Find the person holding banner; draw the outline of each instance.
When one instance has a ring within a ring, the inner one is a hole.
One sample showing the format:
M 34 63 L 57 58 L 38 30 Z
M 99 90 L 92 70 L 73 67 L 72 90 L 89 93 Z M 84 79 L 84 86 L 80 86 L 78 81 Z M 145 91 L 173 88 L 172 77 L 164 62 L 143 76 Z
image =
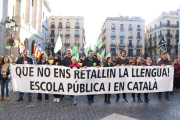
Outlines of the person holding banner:
M 113 67 L 113 65 L 111 57 L 108 57 L 107 60 L 106 64 L 102 67 Z M 110 104 L 111 103 L 110 100 L 111 94 L 105 94 L 105 98 L 104 103 Z
M 141 66 L 141 61 L 140 57 L 136 57 L 135 60 L 134 66 Z M 141 97 L 141 93 L 138 93 L 138 102 L 143 102 L 140 97 Z M 135 97 L 135 93 L 132 93 L 133 101 L 134 102 L 136 102 Z
M 129 65 L 129 61 L 126 57 L 126 51 L 125 50 L 121 50 L 120 55 L 122 57 L 117 58 L 115 64 L 115 66 L 118 66 L 116 67 L 120 66 L 124 66 Z M 128 102 L 128 100 L 126 98 L 126 93 L 123 93 L 123 100 L 124 102 Z M 118 102 L 120 98 L 120 94 L 116 94 L 117 98 L 116 97 L 116 102 Z
M 47 60 L 49 59 L 47 59 L 45 54 L 43 52 L 40 56 L 39 60 L 37 64 L 40 65 L 49 65 L 49 62 Z M 42 94 L 40 93 L 38 93 L 36 102 L 38 102 L 42 100 Z M 49 95 L 47 94 L 45 94 L 45 101 L 48 102 L 49 100 Z
M 171 65 L 173 64 L 169 61 L 166 53 L 163 53 L 161 60 L 157 63 L 157 66 L 162 66 Z M 168 101 L 170 101 L 169 96 L 169 91 L 167 91 L 168 92 L 165 92 L 167 102 Z M 162 92 L 159 92 L 158 95 L 158 101 L 161 101 L 161 96 Z
M 72 63 L 69 67 L 71 68 L 76 67 L 79 69 L 81 67 L 78 63 L 77 65 L 77 61 L 76 57 L 72 57 L 71 59 Z M 74 97 L 73 101 L 73 105 L 77 105 L 76 99 L 77 101 L 77 96 L 72 96 Z
M 174 60 L 174 90 L 180 90 L 180 65 L 178 60 Z
M 10 84 L 10 66 L 11 60 L 8 56 L 4 56 L 2 59 L 1 64 L 1 77 L 0 75 L 1 79 L 0 77 L 1 89 L 1 94 L 0 101 L 4 100 L 4 86 L 6 83 L 6 100 L 9 101 L 10 100 L 9 96 L 10 90 L 9 88 Z
M 89 67 L 95 67 L 99 68 L 100 66 L 100 61 L 98 59 L 94 58 L 93 57 L 93 52 L 91 51 L 88 52 L 88 57 L 84 59 L 84 61 L 82 67 L 86 68 Z M 88 104 L 91 105 L 91 103 L 95 102 L 94 101 L 94 95 L 87 95 L 88 100 Z
M 28 49 L 25 49 L 22 54 L 22 57 L 18 58 L 17 62 L 15 63 L 18 64 L 33 64 L 33 62 L 32 58 L 28 57 L 29 51 Z M 23 99 L 24 93 L 23 92 L 19 92 L 19 99 L 16 101 L 22 101 Z M 33 100 L 31 99 L 32 97 L 31 93 L 27 93 L 28 97 L 28 102 L 31 102 Z M 14 63 L 13 63 L 14 65 L 16 64 Z
M 54 60 L 52 64 L 53 65 L 59 66 L 63 63 L 61 63 L 61 58 L 57 55 L 54 56 Z M 54 98 L 53 102 L 59 102 L 60 100 L 61 95 L 57 94 L 53 94 Z

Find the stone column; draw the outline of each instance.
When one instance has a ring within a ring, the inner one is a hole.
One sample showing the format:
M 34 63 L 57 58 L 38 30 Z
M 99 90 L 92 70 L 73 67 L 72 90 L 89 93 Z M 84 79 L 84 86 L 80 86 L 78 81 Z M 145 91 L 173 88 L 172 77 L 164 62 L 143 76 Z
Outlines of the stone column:
M 25 18 L 25 22 L 27 23 L 31 23 L 31 18 L 32 14 L 31 16 L 32 4 L 32 0 L 26 0 L 26 5 Z
M 38 8 L 39 0 L 33 0 L 33 8 L 32 13 L 33 11 L 32 16 L 32 27 L 35 29 L 37 29 L 38 13 Z
M 41 34 L 42 32 L 42 16 L 43 10 L 42 12 L 43 6 L 43 0 L 39 0 L 39 9 L 38 22 L 38 30 Z

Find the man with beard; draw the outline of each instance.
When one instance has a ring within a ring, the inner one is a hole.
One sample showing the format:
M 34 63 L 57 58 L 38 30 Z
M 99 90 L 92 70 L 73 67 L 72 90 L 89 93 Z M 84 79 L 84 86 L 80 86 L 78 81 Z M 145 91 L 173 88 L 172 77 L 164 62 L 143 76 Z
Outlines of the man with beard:
M 171 65 L 173 64 L 169 61 L 166 53 L 163 53 L 161 60 L 157 63 L 157 66 L 162 66 Z M 168 92 L 165 92 L 167 102 L 168 101 L 170 101 L 169 96 L 169 91 L 167 91 Z M 161 96 L 162 92 L 159 92 L 158 95 L 158 100 L 161 101 Z
M 116 63 L 115 61 L 115 66 L 129 66 L 129 61 L 126 57 L 126 51 L 124 50 L 123 49 L 120 53 L 121 57 L 117 58 Z M 123 100 L 124 102 L 128 102 L 128 100 L 126 98 L 126 93 L 123 93 Z M 118 102 L 120 98 L 120 94 L 116 94 L 117 97 L 116 102 Z
M 89 67 L 95 67 L 99 68 L 100 66 L 100 59 L 102 59 L 98 56 L 97 58 L 99 59 L 94 58 L 93 56 L 93 52 L 91 51 L 88 52 L 88 57 L 84 59 L 84 61 L 82 67 L 86 68 Z M 91 105 L 91 103 L 95 102 L 94 101 L 94 95 L 87 95 L 88 100 L 88 104 Z

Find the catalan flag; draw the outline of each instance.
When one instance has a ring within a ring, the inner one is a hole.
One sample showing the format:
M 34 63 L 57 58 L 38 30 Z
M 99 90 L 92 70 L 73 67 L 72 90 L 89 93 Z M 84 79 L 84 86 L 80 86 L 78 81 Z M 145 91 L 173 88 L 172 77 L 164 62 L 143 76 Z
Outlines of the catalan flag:
M 140 50 L 139 53 L 139 55 L 142 51 L 144 47 L 144 45 L 143 45 Z
M 24 43 L 20 40 L 19 43 L 19 48 L 21 54 L 25 49 Z
M 36 42 L 35 41 L 34 47 L 34 51 L 33 55 L 34 53 L 37 57 L 38 59 L 43 52 L 45 55 L 45 52 L 43 48 Z

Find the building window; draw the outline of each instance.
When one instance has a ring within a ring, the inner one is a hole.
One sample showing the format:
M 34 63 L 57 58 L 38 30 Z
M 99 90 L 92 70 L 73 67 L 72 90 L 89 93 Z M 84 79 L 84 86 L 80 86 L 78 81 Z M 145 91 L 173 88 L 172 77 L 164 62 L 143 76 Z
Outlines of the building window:
M 124 30 L 123 24 L 120 25 L 120 30 Z
M 150 38 L 152 38 L 152 34 L 150 34 Z
M 75 39 L 75 43 L 79 43 L 79 39 Z
M 136 54 L 139 55 L 139 53 L 140 49 L 136 49 Z
M 69 21 L 69 19 L 66 20 Z
M 150 47 L 152 47 L 152 42 L 150 42 Z
M 69 30 L 66 30 L 66 34 L 69 34 Z
M 54 30 L 51 30 L 51 34 L 54 35 Z
M 69 21 L 68 23 L 67 21 L 66 26 L 69 27 L 70 25 Z
M 170 26 L 170 20 L 167 20 L 167 26 Z
M 132 32 L 129 32 L 129 36 L 132 36 Z
M 154 41 L 154 46 L 156 46 L 156 41 Z
M 132 40 L 129 40 L 129 46 L 132 46 Z
M 176 40 L 176 45 L 178 45 L 179 40 Z
M 170 46 L 171 44 L 170 39 L 167 39 L 167 46 Z
M 115 29 L 115 24 L 112 24 L 112 29 Z
M 141 29 L 139 24 L 138 26 L 137 24 L 137 29 L 140 30 Z
M 141 45 L 141 41 L 139 40 L 137 40 L 137 46 L 140 46 Z
M 51 24 L 51 28 L 55 28 L 55 25 L 53 21 Z
M 60 30 L 59 29 L 58 34 L 62 35 L 62 30 Z
M 152 56 L 152 51 L 150 51 L 150 56 Z
M 68 37 L 65 42 L 68 43 L 70 43 L 70 41 Z
M 150 32 L 151 30 L 151 25 L 150 27 Z
M 133 49 L 128 49 L 128 53 L 129 55 L 133 55 Z
M 170 35 L 170 31 L 171 30 L 167 29 L 167 34 Z
M 162 27 L 162 21 L 160 21 L 160 27 Z
M 76 22 L 76 27 L 79 27 L 79 22 Z
M 171 54 L 171 50 L 169 49 L 168 48 L 167 52 L 170 56 Z
M 177 27 L 179 27 L 179 21 L 177 21 Z
M 154 34 L 154 37 L 156 37 L 156 31 Z
M 123 36 L 123 32 L 120 32 L 120 36 Z
M 75 33 L 77 35 L 79 35 L 79 30 L 76 30 Z
M 154 27 L 155 27 L 156 30 L 156 23 Z
M 162 30 L 160 30 L 160 36 L 162 36 Z
M 178 50 L 176 50 L 176 55 L 178 55 Z
M 114 32 L 113 30 L 111 35 L 114 36 L 115 36 L 115 30 Z
M 156 55 L 156 50 L 154 50 L 154 55 Z
M 179 35 L 179 30 L 176 30 L 176 35 Z
M 129 28 L 131 31 L 132 28 L 132 24 L 129 24 Z
M 113 38 L 111 41 L 111 44 L 115 44 L 115 40 Z
M 51 42 L 54 43 L 54 39 L 52 38 L 51 37 Z
M 120 40 L 120 44 L 124 44 L 124 40 Z
M 140 32 L 137 32 L 137 36 L 140 37 Z

